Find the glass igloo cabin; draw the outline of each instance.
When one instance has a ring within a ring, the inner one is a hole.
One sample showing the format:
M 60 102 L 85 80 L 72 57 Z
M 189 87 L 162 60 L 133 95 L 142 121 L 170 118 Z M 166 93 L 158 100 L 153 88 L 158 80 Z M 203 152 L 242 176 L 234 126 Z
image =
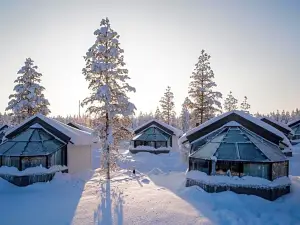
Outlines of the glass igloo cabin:
M 289 161 L 282 151 L 291 146 L 284 134 L 260 120 L 240 111 L 232 111 L 215 118 L 189 131 L 180 139 L 181 147 L 189 151 L 189 166 L 187 176 L 187 186 L 197 185 L 209 192 L 216 192 L 230 190 L 239 193 L 250 194 L 254 194 L 270 200 L 273 200 L 290 191 L 290 183 L 288 178 L 289 170 Z
M 182 135 L 182 131 L 176 128 L 161 121 L 155 119 L 147 122 L 134 130 L 134 136 L 130 143 L 129 149 L 131 153 L 146 152 L 157 154 L 164 153 L 168 153 L 172 150 L 178 150 L 178 138 Z
M 300 119 L 296 119 L 298 120 L 290 121 L 292 122 L 288 123 L 288 125 L 293 131 L 291 140 L 292 144 L 296 144 L 300 143 Z
M 89 169 L 91 169 L 91 145 L 97 140 L 92 134 L 72 127 L 50 118 L 38 114 L 26 120 L 19 125 L 11 129 L 6 133 L 0 146 L 0 176 L 10 182 L 20 186 L 25 186 L 37 182 L 48 181 L 52 179 L 56 172 L 65 172 L 74 173 Z

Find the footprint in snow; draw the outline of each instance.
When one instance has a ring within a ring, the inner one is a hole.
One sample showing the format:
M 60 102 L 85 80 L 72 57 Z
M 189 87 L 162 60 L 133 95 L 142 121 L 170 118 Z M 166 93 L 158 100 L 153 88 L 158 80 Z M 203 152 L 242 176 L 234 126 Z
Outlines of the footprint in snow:
M 145 178 L 146 179 L 141 180 L 141 182 L 145 184 L 149 184 L 150 182 L 150 180 Z

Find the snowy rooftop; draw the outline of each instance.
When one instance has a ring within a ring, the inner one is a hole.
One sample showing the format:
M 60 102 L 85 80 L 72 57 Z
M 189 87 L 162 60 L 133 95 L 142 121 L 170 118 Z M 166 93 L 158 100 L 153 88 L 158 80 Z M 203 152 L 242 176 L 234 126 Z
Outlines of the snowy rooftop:
M 292 132 L 292 130 L 288 125 L 275 120 L 268 117 L 261 117 L 260 120 L 264 119 L 267 120 L 268 120 L 273 123 L 278 125 L 279 126 L 280 126 L 289 131 Z
M 231 114 L 235 114 L 245 119 L 270 132 L 282 139 L 282 142 L 289 147 L 291 147 L 290 141 L 287 138 L 283 133 L 272 126 L 264 122 L 259 119 L 252 116 L 244 112 L 236 110 L 228 112 L 227 112 L 219 116 L 215 117 L 196 127 L 190 130 L 184 135 L 180 141 L 182 143 L 187 139 L 185 138 L 196 132 L 203 129 L 216 122 L 230 115 Z
M 1 124 L 3 125 L 0 125 L 0 131 L 1 131 L 7 127 L 9 127 L 5 124 Z
M 181 130 L 170 125 L 156 119 L 153 119 L 149 121 L 134 129 L 134 132 L 137 131 L 151 123 L 157 123 L 162 126 L 170 130 L 178 137 L 179 137 L 184 133 Z
M 93 129 L 82 125 L 74 122 L 71 122 L 66 125 L 68 125 L 72 124 L 74 126 L 83 131 L 85 131 L 92 134 L 94 131 Z
M 300 123 L 300 118 L 293 120 L 287 123 L 289 124 L 286 124 L 290 127 L 299 123 Z
M 50 118 L 47 117 L 41 114 L 37 114 L 27 119 L 20 124 L 13 128 L 9 130 L 6 134 L 6 136 L 10 134 L 24 125 L 36 118 L 38 118 L 56 129 L 70 138 L 70 141 L 75 145 L 89 145 L 97 141 L 93 135 L 85 131 L 80 130 L 67 125 L 54 119 Z

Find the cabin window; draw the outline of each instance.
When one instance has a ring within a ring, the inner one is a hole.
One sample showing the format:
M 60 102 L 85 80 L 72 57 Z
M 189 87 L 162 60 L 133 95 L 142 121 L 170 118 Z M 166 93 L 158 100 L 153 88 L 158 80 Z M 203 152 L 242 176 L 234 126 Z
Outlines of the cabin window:
M 278 163 L 273 163 L 272 166 L 272 178 L 273 180 L 278 178 L 280 177 L 287 176 L 288 168 L 288 163 L 286 162 L 280 162 Z
M 165 147 L 167 147 L 167 142 L 158 141 L 157 143 L 156 141 L 156 148 Z
M 155 142 L 153 141 L 148 141 L 144 144 L 147 146 L 155 147 Z
M 237 162 L 223 162 L 217 161 L 216 166 L 216 174 L 219 175 L 227 175 L 227 172 L 230 171 L 231 175 L 234 176 L 239 176 L 240 173 L 239 168 L 239 163 Z
M 46 157 L 23 157 L 25 158 L 21 158 L 22 168 L 22 170 L 24 170 L 31 167 L 41 166 L 46 167 Z
M 200 170 L 198 171 L 204 172 L 208 174 L 209 172 L 209 162 L 204 160 L 193 160 L 192 165 L 192 169 L 195 170 Z
M 49 167 L 56 165 L 63 165 L 64 163 L 63 164 L 62 153 L 62 149 L 59 150 L 51 155 L 48 159 L 48 163 Z
M 14 167 L 18 168 L 19 166 L 19 161 L 20 163 L 19 157 L 12 157 L 6 156 L 2 156 L 2 166 Z
M 243 164 L 243 175 L 245 176 L 262 177 L 260 178 L 270 179 L 269 176 L 269 171 L 270 165 L 268 164 L 255 164 L 249 163 L 251 164 Z
M 143 142 L 141 141 L 135 141 L 136 146 L 142 146 L 143 144 Z

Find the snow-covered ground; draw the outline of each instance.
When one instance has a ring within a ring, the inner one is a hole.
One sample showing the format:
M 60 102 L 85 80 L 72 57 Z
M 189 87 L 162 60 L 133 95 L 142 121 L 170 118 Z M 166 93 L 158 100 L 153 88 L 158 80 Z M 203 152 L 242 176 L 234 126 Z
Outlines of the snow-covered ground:
M 0 184 L 0 202 L 1 224 L 35 225 L 59 225 L 76 224 L 80 225 L 99 224 L 109 225 L 114 224 L 155 224 L 240 224 L 282 224 L 286 225 L 293 224 L 300 224 L 300 147 L 294 151 L 294 156 L 290 161 L 290 171 L 292 183 L 292 193 L 271 202 L 255 196 L 240 195 L 230 192 L 215 193 L 210 194 L 197 187 L 184 188 L 184 182 L 186 166 L 182 162 L 179 153 L 159 155 L 154 155 L 147 153 L 140 153 L 132 156 L 128 152 L 124 152 L 124 158 L 120 163 L 122 170 L 113 174 L 113 178 L 109 183 L 105 182 L 99 170 L 94 170 L 74 177 L 67 174 L 57 174 L 51 183 L 40 183 L 25 187 L 17 187 L 1 179 Z M 94 166 L 97 167 L 97 161 L 100 156 L 95 150 L 94 155 Z M 136 176 L 132 176 L 131 171 L 134 166 L 137 172 Z

